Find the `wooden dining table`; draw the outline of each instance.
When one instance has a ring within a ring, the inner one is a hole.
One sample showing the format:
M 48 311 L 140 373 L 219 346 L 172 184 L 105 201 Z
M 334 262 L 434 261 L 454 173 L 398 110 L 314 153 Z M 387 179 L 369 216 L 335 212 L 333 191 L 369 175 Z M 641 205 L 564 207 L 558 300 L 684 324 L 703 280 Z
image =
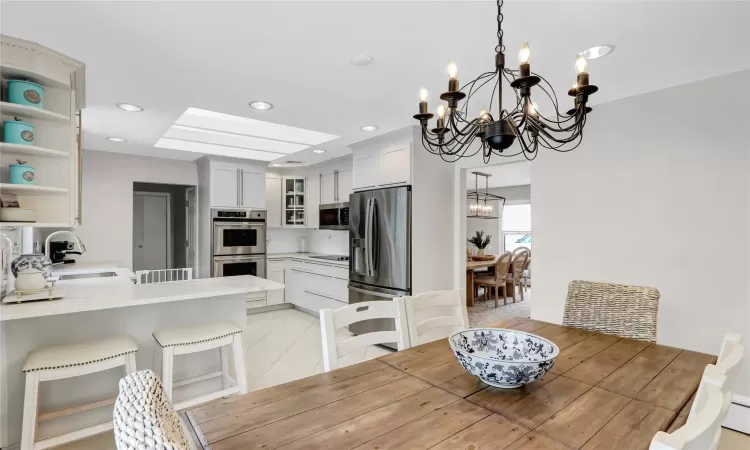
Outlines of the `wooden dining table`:
M 514 318 L 495 325 L 538 334 L 556 343 L 561 351 L 553 367 L 542 379 L 520 388 L 508 389 L 490 387 L 465 371 L 456 361 L 445 338 L 372 360 L 247 394 L 219 400 L 187 412 L 188 421 L 204 447 L 215 450 L 246 449 L 357 449 L 524 450 L 614 450 L 647 449 L 654 434 L 661 430 L 672 430 L 684 423 L 704 368 L 717 360 L 715 356 L 527 319 Z

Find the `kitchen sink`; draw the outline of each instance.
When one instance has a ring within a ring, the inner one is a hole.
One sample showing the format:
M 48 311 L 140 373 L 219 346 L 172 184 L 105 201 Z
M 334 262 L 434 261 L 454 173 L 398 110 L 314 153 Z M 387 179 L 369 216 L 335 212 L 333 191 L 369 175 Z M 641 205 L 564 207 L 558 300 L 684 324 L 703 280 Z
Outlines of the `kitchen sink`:
M 117 272 L 98 272 L 94 273 L 90 273 L 68 274 L 63 274 L 59 275 L 59 281 L 68 280 L 92 278 L 112 277 L 117 276 Z

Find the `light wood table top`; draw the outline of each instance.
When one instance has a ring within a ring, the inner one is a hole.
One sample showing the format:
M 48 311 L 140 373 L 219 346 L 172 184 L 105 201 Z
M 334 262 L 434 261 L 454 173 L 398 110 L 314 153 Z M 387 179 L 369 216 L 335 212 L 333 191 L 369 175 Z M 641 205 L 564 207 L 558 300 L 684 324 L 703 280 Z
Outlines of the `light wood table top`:
M 215 450 L 246 449 L 428 449 L 568 450 L 647 449 L 655 432 L 679 425 L 684 419 L 705 366 L 715 361 L 715 356 L 615 337 L 527 319 L 510 319 L 495 326 L 531 332 L 548 338 L 560 347 L 561 353 L 552 369 L 541 380 L 515 390 L 489 387 L 465 371 L 456 361 L 445 339 L 404 350 L 373 360 L 240 396 L 220 400 L 189 411 L 190 422 L 206 447 Z
M 478 261 L 466 260 L 466 267 L 467 271 L 480 268 L 485 268 L 493 266 L 496 264 L 499 257 L 499 255 L 494 257 L 494 259 L 486 261 Z

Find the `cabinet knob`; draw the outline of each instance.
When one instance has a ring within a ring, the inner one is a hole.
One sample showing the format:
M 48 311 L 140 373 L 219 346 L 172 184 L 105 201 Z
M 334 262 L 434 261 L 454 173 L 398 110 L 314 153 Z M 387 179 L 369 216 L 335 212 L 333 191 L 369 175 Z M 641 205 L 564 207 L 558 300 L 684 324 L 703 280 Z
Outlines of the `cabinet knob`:
M 138 248 L 143 248 L 143 245 L 139 245 Z

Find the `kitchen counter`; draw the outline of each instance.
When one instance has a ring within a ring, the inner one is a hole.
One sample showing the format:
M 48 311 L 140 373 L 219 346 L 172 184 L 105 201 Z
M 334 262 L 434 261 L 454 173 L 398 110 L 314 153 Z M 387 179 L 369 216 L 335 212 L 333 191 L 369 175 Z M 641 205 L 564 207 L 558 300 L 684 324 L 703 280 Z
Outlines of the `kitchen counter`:
M 77 263 L 65 264 L 61 264 L 53 265 L 51 273 L 51 278 L 56 278 L 62 275 L 88 273 L 115 272 L 118 277 L 127 277 L 135 281 L 135 273 L 128 268 L 118 267 L 117 264 L 109 262 L 75 262 Z
M 0 305 L 0 321 L 5 321 L 64 314 L 146 305 L 213 297 L 227 296 L 272 290 L 284 289 L 284 284 L 248 275 L 233 277 L 197 279 L 166 283 L 135 284 L 127 277 L 112 277 L 65 281 L 60 281 L 55 285 L 65 289 L 64 298 L 56 300 L 36 301 L 15 304 L 11 303 Z
M 291 253 L 270 253 L 266 256 L 268 260 L 281 259 L 285 259 L 289 258 L 313 262 L 328 264 L 331 264 L 344 267 L 348 267 L 349 261 L 338 261 L 313 258 L 310 256 L 323 255 L 318 253 L 301 253 L 293 252 Z
M 176 327 L 192 326 L 221 321 L 233 323 L 249 331 L 256 325 L 247 322 L 247 304 L 249 299 L 270 290 L 284 289 L 284 284 L 252 276 L 198 279 L 165 283 L 135 284 L 127 276 L 76 279 L 58 282 L 58 286 L 65 288 L 64 299 L 0 305 L 0 389 L 0 447 L 5 448 L 20 443 L 24 386 L 24 377 L 21 370 L 25 357 L 33 350 L 44 346 L 94 341 L 125 334 L 135 340 L 139 349 L 136 355 L 137 368 L 159 371 L 161 349 L 151 336 L 155 331 Z M 70 405 L 93 402 L 116 395 L 118 379 L 123 375 L 121 370 L 112 370 L 59 381 L 53 395 L 42 395 L 39 408 L 43 411 L 54 411 Z M 219 351 L 208 351 L 189 355 L 180 360 L 178 379 L 190 378 L 221 370 Z M 200 389 L 221 389 L 221 378 L 206 379 Z M 175 389 L 175 397 L 178 401 L 185 398 L 188 389 L 194 389 L 186 386 Z M 111 420 L 112 409 L 101 408 L 91 414 L 102 413 Z M 91 267 L 79 267 L 83 272 L 91 272 Z M 255 362 L 249 359 L 246 365 L 251 366 Z M 80 420 L 90 420 L 88 415 Z

